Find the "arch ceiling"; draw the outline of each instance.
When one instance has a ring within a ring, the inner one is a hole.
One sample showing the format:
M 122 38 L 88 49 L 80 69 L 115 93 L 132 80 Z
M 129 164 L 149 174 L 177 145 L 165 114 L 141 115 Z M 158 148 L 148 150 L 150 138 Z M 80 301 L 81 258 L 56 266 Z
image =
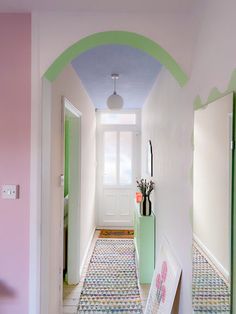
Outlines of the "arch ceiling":
M 72 65 L 83 84 L 95 107 L 99 109 L 107 109 L 106 100 L 113 92 L 113 81 L 110 74 L 115 73 L 119 74 L 119 79 L 117 82 L 117 91 L 119 95 L 121 95 L 124 101 L 124 108 L 128 109 L 137 108 L 141 108 L 145 102 L 162 66 L 157 60 L 142 51 L 129 46 L 119 45 L 104 45 L 88 50 L 72 61 Z
M 77 57 L 83 53 L 93 48 L 103 45 L 124 45 L 132 47 L 142 51 L 146 53 L 155 59 L 168 69 L 182 87 L 186 83 L 188 79 L 186 74 L 177 63 L 170 55 L 167 51 L 163 49 L 160 45 L 148 38 L 138 34 L 124 31 L 109 31 L 107 32 L 102 32 L 91 35 L 80 40 L 71 46 L 62 53 L 53 63 L 46 72 L 45 75 L 46 78 L 51 81 L 55 80 L 56 78 L 64 68 L 68 64 Z

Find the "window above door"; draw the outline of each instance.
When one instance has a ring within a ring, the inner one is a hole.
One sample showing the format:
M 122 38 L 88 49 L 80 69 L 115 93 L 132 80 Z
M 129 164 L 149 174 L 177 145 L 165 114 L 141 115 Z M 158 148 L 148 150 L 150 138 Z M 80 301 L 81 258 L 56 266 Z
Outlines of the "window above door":
M 120 111 L 102 110 L 98 110 L 97 113 L 97 125 L 103 128 L 114 128 L 116 129 L 120 127 L 136 128 L 140 129 L 140 119 L 141 121 L 140 114 L 140 110 L 136 109 L 137 110 L 124 110 Z
M 136 125 L 136 113 L 101 113 L 100 120 L 101 124 L 106 125 Z

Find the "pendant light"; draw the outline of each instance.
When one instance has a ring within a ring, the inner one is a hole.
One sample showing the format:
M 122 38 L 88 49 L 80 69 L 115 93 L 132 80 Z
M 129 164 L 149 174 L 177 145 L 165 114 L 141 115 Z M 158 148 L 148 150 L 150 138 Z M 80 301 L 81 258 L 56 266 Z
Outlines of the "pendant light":
M 108 108 L 112 110 L 121 109 L 123 106 L 123 98 L 119 95 L 117 94 L 116 89 L 116 82 L 119 77 L 119 75 L 117 74 L 112 74 L 111 77 L 113 79 L 114 83 L 114 90 L 113 94 L 109 96 L 107 100 L 107 104 Z

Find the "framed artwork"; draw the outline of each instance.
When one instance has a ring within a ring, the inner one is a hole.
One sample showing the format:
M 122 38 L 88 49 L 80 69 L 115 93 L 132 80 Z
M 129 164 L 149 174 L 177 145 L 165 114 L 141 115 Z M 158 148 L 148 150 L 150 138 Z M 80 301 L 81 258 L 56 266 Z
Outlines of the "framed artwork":
M 163 239 L 157 259 L 156 266 L 149 293 L 147 303 L 145 310 L 145 314 L 158 314 L 165 313 L 167 314 L 171 313 L 177 289 L 180 278 L 181 272 L 181 268 L 170 247 L 166 239 Z
M 148 141 L 147 156 L 147 167 L 148 175 L 151 177 L 153 177 L 153 153 L 152 144 L 151 140 Z

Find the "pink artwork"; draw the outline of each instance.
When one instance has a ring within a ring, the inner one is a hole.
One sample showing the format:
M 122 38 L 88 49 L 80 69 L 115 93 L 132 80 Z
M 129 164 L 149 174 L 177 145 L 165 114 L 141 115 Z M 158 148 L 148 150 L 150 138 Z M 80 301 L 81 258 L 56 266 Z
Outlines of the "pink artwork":
M 165 303 L 166 299 L 166 290 L 165 283 L 167 275 L 167 262 L 165 261 L 163 261 L 162 265 L 161 272 L 157 274 L 156 279 L 157 297 L 159 304 L 160 302 Z
M 159 254 L 157 256 L 157 261 L 156 268 L 154 274 L 152 283 L 149 294 L 145 311 L 146 314 L 150 314 L 165 313 L 167 314 L 171 312 L 172 307 L 181 272 L 181 270 L 177 261 L 171 251 L 167 241 L 163 240 L 160 250 Z

